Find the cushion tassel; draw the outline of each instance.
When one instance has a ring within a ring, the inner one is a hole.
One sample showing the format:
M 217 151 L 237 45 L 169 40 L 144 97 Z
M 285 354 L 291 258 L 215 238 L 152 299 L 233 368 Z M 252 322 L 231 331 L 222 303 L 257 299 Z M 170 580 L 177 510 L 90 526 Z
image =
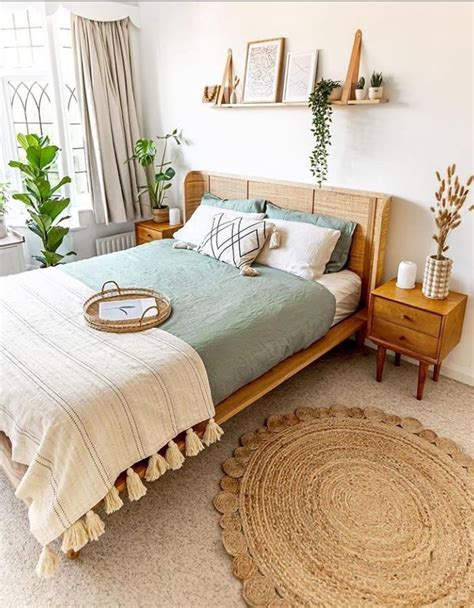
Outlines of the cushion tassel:
M 170 468 L 167 462 L 164 457 L 159 454 L 154 454 L 149 457 L 148 466 L 145 475 L 145 481 L 154 481 L 158 479 Z
M 271 249 L 275 249 L 280 247 L 280 236 L 279 232 L 276 229 L 272 232 L 269 245 L 270 250 Z
M 259 274 L 257 270 L 248 265 L 246 265 L 241 268 L 240 273 L 243 276 L 252 276 L 250 277 L 258 276 Z
M 89 510 L 86 514 L 85 518 L 85 522 L 90 541 L 97 541 L 100 537 L 105 531 L 105 525 L 99 515 L 92 510 Z
M 48 545 L 44 545 L 42 549 L 36 568 L 36 572 L 39 577 L 46 578 L 53 576 L 56 572 L 59 566 L 60 559 L 56 552 Z
M 165 456 L 167 462 L 169 466 L 172 470 L 176 470 L 181 468 L 184 462 L 185 458 L 181 452 L 177 444 L 173 440 L 169 441 Z
M 114 512 L 119 510 L 124 504 L 122 500 L 116 487 L 114 485 L 104 498 L 104 507 L 106 514 L 110 514 Z
M 146 494 L 147 490 L 146 486 L 142 482 L 138 474 L 131 467 L 127 469 L 127 485 L 128 497 L 130 501 L 136 501 L 142 498 Z
M 192 428 L 187 430 L 185 442 L 186 456 L 195 456 L 205 448 L 201 441 L 199 437 Z
M 89 541 L 89 537 L 86 525 L 83 519 L 79 519 L 68 529 L 63 533 L 63 540 L 61 548 L 64 553 L 66 553 L 70 550 L 77 552 L 81 550 Z
M 215 422 L 214 418 L 211 418 L 208 423 L 203 436 L 203 443 L 208 446 L 220 440 L 220 439 L 224 433 L 223 429 Z

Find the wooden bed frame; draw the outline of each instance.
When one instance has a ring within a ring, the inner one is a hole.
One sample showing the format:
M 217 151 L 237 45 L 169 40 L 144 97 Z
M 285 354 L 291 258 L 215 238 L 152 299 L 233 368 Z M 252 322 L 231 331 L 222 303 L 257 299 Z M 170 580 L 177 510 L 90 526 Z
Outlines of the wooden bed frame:
M 371 290 L 381 283 L 382 278 L 386 239 L 391 198 L 384 194 L 326 187 L 321 188 L 308 184 L 287 182 L 196 171 L 189 172 L 184 181 L 184 217 L 187 221 L 199 205 L 205 191 L 223 198 L 263 198 L 279 206 L 308 213 L 320 213 L 357 222 L 347 267 L 361 277 L 362 283 L 361 299 L 359 310 L 330 329 L 325 336 L 306 349 L 289 357 L 255 380 L 239 389 L 216 406 L 215 422 L 222 424 L 351 336 L 357 334 L 359 343 L 363 343 L 366 333 L 368 303 Z M 8 455 L 4 453 L 1 463 L 12 483 L 18 485 L 20 471 L 7 470 Z M 137 463 L 133 468 L 143 478 L 147 467 L 147 460 Z M 123 473 L 114 484 L 120 492 L 126 490 L 126 479 Z M 184 451 L 184 435 L 176 440 L 180 448 Z M 205 422 L 194 429 L 202 435 L 205 427 Z M 73 560 L 78 554 L 71 551 L 68 555 Z

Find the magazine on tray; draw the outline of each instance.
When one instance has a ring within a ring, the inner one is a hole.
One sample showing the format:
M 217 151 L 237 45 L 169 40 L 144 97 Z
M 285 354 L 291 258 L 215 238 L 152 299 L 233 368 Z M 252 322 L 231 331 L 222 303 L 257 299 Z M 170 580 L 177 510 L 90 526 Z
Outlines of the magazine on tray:
M 149 307 L 156 306 L 155 298 L 149 297 L 147 298 L 125 299 L 120 299 L 108 301 L 103 301 L 99 302 L 99 316 L 100 320 L 117 321 L 135 320 L 141 318 L 143 314 Z M 156 307 L 146 313 L 145 317 L 153 316 L 157 314 Z

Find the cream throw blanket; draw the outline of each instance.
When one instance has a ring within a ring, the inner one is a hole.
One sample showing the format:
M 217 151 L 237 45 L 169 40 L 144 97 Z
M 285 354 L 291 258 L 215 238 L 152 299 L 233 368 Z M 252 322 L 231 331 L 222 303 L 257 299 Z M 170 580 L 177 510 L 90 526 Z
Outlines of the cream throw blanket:
M 198 354 L 183 341 L 158 328 L 139 333 L 115 334 L 95 331 L 87 326 L 82 315 L 82 304 L 92 293 L 88 287 L 58 269 L 43 269 L 1 279 L 0 287 L 1 318 L 0 357 L 1 390 L 0 397 L 0 427 L 11 439 L 13 460 L 29 466 L 15 494 L 28 504 L 31 531 L 40 543 L 45 545 L 60 535 L 100 501 L 110 490 L 119 474 L 133 464 L 154 454 L 178 434 L 213 416 L 214 412 L 206 371 Z

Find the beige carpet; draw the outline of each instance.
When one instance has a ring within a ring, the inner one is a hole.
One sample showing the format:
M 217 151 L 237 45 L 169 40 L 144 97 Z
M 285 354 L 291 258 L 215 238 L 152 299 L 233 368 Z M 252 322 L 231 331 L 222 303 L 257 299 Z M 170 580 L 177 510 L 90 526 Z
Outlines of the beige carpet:
M 344 345 L 298 375 L 225 425 L 226 434 L 220 444 L 213 446 L 195 458 L 188 460 L 181 471 L 167 473 L 163 479 L 149 485 L 148 495 L 138 503 L 126 504 L 122 510 L 106 519 L 106 534 L 96 543 L 87 546 L 81 559 L 75 562 L 64 562 L 56 577 L 48 581 L 39 580 L 34 572 L 39 546 L 29 533 L 25 506 L 15 499 L 4 476 L 0 472 L 0 605 L 4 608 L 17 607 L 121 607 L 200 608 L 244 606 L 240 582 L 232 577 L 228 556 L 222 547 L 218 516 L 212 505 L 222 473 L 220 465 L 229 456 L 243 432 L 259 428 L 267 416 L 308 405 L 321 406 L 342 403 L 357 406 L 376 405 L 387 412 L 419 418 L 426 427 L 453 439 L 470 454 L 474 456 L 474 389 L 445 378 L 438 383 L 427 382 L 424 401 L 418 403 L 414 396 L 416 385 L 416 368 L 405 362 L 397 369 L 387 360 L 383 384 L 377 384 L 374 379 L 375 358 L 373 351 L 363 354 L 350 345 Z

